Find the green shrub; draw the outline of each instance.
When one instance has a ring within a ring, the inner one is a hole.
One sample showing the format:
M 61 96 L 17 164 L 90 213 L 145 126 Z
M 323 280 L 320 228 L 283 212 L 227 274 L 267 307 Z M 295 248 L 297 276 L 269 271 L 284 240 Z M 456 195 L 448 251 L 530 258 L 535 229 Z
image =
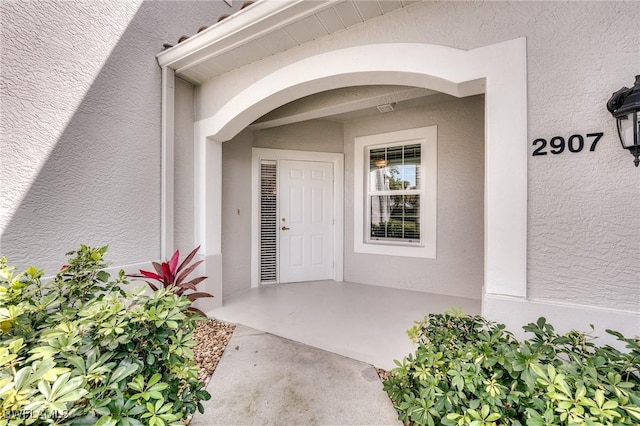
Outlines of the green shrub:
M 587 335 L 576 332 L 560 335 L 556 334 L 553 327 L 543 318 L 523 328 L 534 335 L 530 340 L 518 342 L 504 325 L 491 322 L 481 317 L 447 313 L 429 315 L 408 331 L 409 337 L 418 345 L 415 354 L 410 354 L 392 370 L 384 385 L 398 412 L 400 421 L 422 425 L 528 425 L 532 426 L 571 425 L 631 425 L 640 423 L 640 339 L 628 339 L 616 332 L 608 331 L 626 344 L 630 352 L 624 353 L 610 346 L 598 347 L 590 342 Z
M 182 424 L 184 419 L 196 410 L 203 411 L 201 401 L 210 397 L 197 379 L 198 368 L 193 360 L 195 318 L 187 313 L 190 301 L 164 288 L 146 296 L 142 290 L 125 291 L 126 278 L 122 270 L 114 280 L 104 269 L 108 266 L 102 259 L 107 247 L 97 249 L 81 246 L 52 280 L 46 283 L 41 280 L 43 273 L 32 266 L 17 276 L 4 258 L 0 259 L 0 405 L 0 426 L 24 424 L 151 425 Z

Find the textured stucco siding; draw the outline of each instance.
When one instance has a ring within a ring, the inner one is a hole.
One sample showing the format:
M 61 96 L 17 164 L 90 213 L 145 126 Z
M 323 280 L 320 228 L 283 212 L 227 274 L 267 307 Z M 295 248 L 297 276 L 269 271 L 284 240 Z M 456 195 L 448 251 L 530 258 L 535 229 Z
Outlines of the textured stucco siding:
M 174 246 L 185 254 L 194 247 L 194 234 L 193 230 L 194 216 L 194 173 L 193 169 L 194 153 L 194 145 L 193 141 L 194 135 L 193 121 L 194 115 L 194 85 L 179 78 L 175 79 L 175 100 L 174 179 Z
M 405 9 L 316 41 L 207 82 L 201 88 L 202 96 L 212 100 L 201 109 L 197 118 L 209 117 L 237 93 L 238 87 L 245 87 L 254 81 L 257 74 L 266 75 L 286 65 L 314 55 L 344 47 L 374 43 L 403 42 L 421 42 L 470 49 L 524 37 L 527 43 L 528 127 L 528 195 L 527 298 L 540 301 L 547 300 L 636 312 L 640 311 L 640 245 L 634 231 L 640 227 L 640 187 L 631 156 L 620 147 L 613 120 L 605 107 L 607 99 L 623 85 L 630 86 L 640 70 L 640 31 L 628 31 L 640 22 L 640 7 L 637 2 L 421 2 Z M 531 157 L 533 139 L 605 132 L 594 153 L 585 148 L 582 152 Z
M 0 102 L 2 106 L 2 145 L 0 149 L 0 187 L 1 217 L 0 252 L 20 267 L 35 264 L 46 269 L 47 274 L 54 273 L 64 261 L 64 253 L 82 243 L 93 246 L 110 244 L 109 259 L 116 265 L 132 264 L 158 258 L 160 251 L 160 195 L 161 73 L 155 57 L 164 42 L 174 42 L 183 34 L 194 34 L 201 25 L 214 23 L 219 15 L 232 10 L 223 2 L 90 1 L 78 2 L 4 1 L 0 3 L 2 18 Z

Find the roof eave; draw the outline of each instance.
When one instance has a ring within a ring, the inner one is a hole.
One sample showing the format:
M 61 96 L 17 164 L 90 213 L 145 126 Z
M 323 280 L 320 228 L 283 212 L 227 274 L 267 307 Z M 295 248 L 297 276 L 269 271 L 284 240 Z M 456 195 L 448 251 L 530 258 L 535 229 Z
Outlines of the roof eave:
M 222 53 L 236 46 L 244 44 L 270 32 L 302 19 L 330 6 L 340 0 L 320 0 L 316 1 L 298 0 L 262 0 L 243 10 L 239 11 L 220 22 L 176 45 L 156 55 L 160 67 L 168 67 L 176 70 L 185 69 L 206 59 L 216 56 L 212 51 Z

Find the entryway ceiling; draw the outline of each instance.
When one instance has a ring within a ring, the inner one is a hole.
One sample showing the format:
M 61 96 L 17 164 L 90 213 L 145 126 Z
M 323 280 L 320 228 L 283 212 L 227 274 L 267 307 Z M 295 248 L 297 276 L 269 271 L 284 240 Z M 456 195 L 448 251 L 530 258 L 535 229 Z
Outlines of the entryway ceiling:
M 342 122 L 381 113 L 377 106 L 386 105 L 392 105 L 393 110 L 400 110 L 420 107 L 429 104 L 445 101 L 454 97 L 436 91 L 415 87 L 391 85 L 379 85 L 375 86 L 355 86 L 331 90 L 304 97 L 284 105 L 266 114 L 254 122 L 250 127 L 255 130 L 269 128 L 314 119 L 321 119 Z

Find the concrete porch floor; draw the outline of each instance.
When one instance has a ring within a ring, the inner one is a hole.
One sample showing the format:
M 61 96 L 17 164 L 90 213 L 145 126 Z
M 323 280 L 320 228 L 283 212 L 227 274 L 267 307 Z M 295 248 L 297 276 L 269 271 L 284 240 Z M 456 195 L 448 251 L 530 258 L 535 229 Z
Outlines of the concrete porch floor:
M 227 322 L 239 324 L 302 343 L 386 369 L 395 367 L 393 359 L 400 360 L 414 349 L 406 334 L 406 330 L 412 326 L 414 321 L 421 319 L 428 313 L 441 313 L 456 307 L 469 314 L 480 314 L 481 300 L 403 290 L 355 283 L 328 281 L 309 282 L 262 286 L 225 298 L 222 307 L 207 312 L 208 316 Z

